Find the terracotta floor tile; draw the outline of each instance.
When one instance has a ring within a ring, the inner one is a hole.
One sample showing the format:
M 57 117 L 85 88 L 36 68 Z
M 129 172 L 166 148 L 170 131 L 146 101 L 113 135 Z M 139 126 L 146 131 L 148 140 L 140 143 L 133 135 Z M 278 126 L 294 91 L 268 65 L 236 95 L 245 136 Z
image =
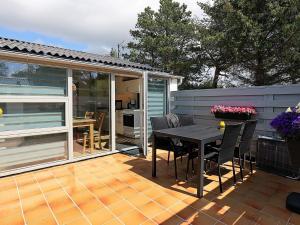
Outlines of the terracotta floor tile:
M 157 178 L 151 178 L 151 153 L 147 158 L 143 158 L 119 154 L 84 161 L 4 178 L 0 178 L 0 212 L 1 224 L 24 224 L 20 202 L 22 202 L 25 218 L 28 225 L 35 224 L 56 224 L 52 211 L 60 224 L 136 224 L 226 224 L 252 225 L 256 222 L 261 225 L 286 224 L 293 225 L 300 224 L 300 217 L 285 209 L 285 201 L 287 193 L 300 190 L 300 183 L 258 170 L 252 175 L 245 171 L 245 178 L 242 183 L 239 179 L 236 185 L 232 187 L 232 180 L 231 163 L 226 164 L 223 170 L 224 192 L 219 194 L 218 178 L 214 172 L 206 175 L 204 198 L 200 199 L 196 198 L 196 176 L 191 176 L 188 182 L 180 180 L 176 182 L 174 178 L 174 171 L 173 160 L 169 166 L 166 162 L 167 151 L 158 151 L 159 160 L 157 162 Z M 180 179 L 185 176 L 186 162 L 186 156 L 182 163 L 178 162 L 178 172 Z M 21 200 L 19 198 L 16 183 L 18 186 Z
M 66 224 L 67 225 L 90 225 L 90 221 L 89 223 L 88 220 L 86 218 L 82 217 L 79 217 Z
M 263 208 L 262 212 L 267 214 L 272 215 L 275 217 L 277 217 L 282 220 L 286 221 L 291 217 L 291 213 L 289 211 L 282 209 L 281 208 L 270 205 L 267 205 L 267 206 Z
M 161 189 L 155 187 L 151 187 L 151 188 L 144 191 L 142 192 L 150 198 L 154 199 L 158 197 L 159 197 L 159 196 L 164 194 L 161 190 Z
M 196 213 L 193 217 L 191 217 L 188 221 L 188 222 L 194 225 L 204 225 L 202 224 L 209 225 L 213 225 L 217 223 L 218 221 L 212 217 L 209 216 L 201 212 Z
M 146 221 L 141 224 L 143 225 L 157 225 L 157 223 L 149 219 L 150 220 L 146 220 Z
M 140 207 L 140 206 L 145 204 L 151 201 L 151 199 L 145 195 L 143 194 L 138 194 L 136 195 L 135 195 L 127 199 L 128 203 L 129 202 L 136 207 Z
M 43 224 L 52 225 L 57 225 L 57 223 L 53 216 L 49 214 L 48 216 L 44 217 L 37 217 L 31 220 L 28 220 L 26 219 L 27 224 L 30 225 L 39 225 Z
M 123 223 L 119 220 L 115 218 L 110 220 L 107 222 L 103 224 L 105 225 L 122 225 Z
M 59 223 L 65 224 L 69 223 L 74 220 L 82 217 L 82 215 L 78 209 L 78 208 L 73 207 L 57 213 L 55 213 L 55 217 L 56 217 Z
M 173 205 L 177 202 L 179 201 L 179 200 L 167 194 L 154 199 L 154 201 L 161 205 L 162 206 L 166 208 L 168 208 Z
M 157 224 L 170 225 L 175 225 L 180 224 L 184 222 L 182 219 L 177 216 L 173 214 L 168 211 L 164 211 L 162 212 L 154 218 L 153 219 Z
M 189 207 L 189 204 L 186 204 L 185 202 L 179 201 L 181 202 L 178 202 L 175 204 L 169 207 L 169 210 L 176 214 L 177 213 L 181 212 L 183 210 L 188 207 Z M 195 209 L 194 210 L 195 212 Z
M 88 214 L 94 211 L 102 209 L 104 207 L 105 207 L 103 203 L 96 199 L 89 199 L 85 202 L 81 203 L 77 205 L 82 211 L 83 213 Z
M 113 215 L 108 209 L 104 208 L 100 210 L 97 210 L 91 213 L 86 215 L 91 223 L 96 225 L 101 224 L 103 224 L 113 219 L 114 217 Z
M 150 219 L 159 214 L 164 210 L 164 208 L 155 202 L 151 201 L 145 204 L 140 206 L 139 209 L 146 217 L 150 218 Z
M 133 210 L 119 217 L 122 222 L 127 225 L 137 225 L 141 224 L 147 220 L 148 218 L 143 215 L 143 214 L 136 210 Z
M 127 199 L 134 196 L 138 194 L 138 191 L 137 191 L 132 188 L 128 186 L 124 188 L 117 191 L 120 196 Z
M 117 193 L 113 193 L 105 196 L 99 197 L 99 199 L 104 205 L 108 206 L 112 204 L 116 203 L 122 200 L 122 199 Z
M 135 209 L 134 206 L 133 206 L 126 200 L 122 200 L 120 201 L 110 205 L 109 208 L 114 214 L 114 215 L 118 216 L 122 216 L 120 215 L 127 213 L 132 210 Z
M 298 214 L 292 213 L 291 217 L 289 222 L 296 225 L 296 224 L 300 224 L 300 215 Z
M 1 225 L 24 225 L 25 223 L 21 213 L 21 211 L 17 213 L 16 213 L 13 215 L 9 215 L 2 217 L 1 218 Z

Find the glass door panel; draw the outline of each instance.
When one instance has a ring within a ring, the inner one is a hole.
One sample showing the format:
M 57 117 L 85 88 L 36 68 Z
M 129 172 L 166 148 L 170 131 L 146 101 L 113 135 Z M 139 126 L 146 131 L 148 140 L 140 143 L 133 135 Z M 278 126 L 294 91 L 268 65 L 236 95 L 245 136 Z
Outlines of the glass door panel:
M 72 85 L 73 95 L 73 146 L 74 158 L 86 156 L 88 155 L 101 153 L 110 150 L 110 83 L 109 74 L 98 73 L 94 72 L 73 70 L 73 83 Z
M 163 116 L 166 114 L 167 106 L 167 81 L 163 79 L 149 78 L 148 83 L 148 120 L 147 118 L 148 126 L 148 136 L 149 138 L 152 132 L 152 129 L 150 121 L 151 116 L 152 117 L 158 117 Z

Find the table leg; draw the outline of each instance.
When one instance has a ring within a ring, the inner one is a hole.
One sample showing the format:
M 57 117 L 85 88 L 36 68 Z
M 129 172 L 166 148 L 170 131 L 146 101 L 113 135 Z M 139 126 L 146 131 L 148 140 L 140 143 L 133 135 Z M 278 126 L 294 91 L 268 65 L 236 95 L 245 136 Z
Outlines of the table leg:
M 156 139 L 155 141 L 156 138 L 154 134 L 153 133 L 152 144 L 152 177 L 156 177 L 156 148 L 155 143 Z
M 198 152 L 198 156 L 197 173 L 197 196 L 198 198 L 203 197 L 203 193 L 204 179 L 204 174 L 203 176 L 204 170 L 204 143 L 202 142 L 198 144 L 199 151 Z
M 89 127 L 90 133 L 89 131 L 90 135 L 90 153 L 91 151 L 91 154 L 94 149 L 94 125 L 92 122 Z

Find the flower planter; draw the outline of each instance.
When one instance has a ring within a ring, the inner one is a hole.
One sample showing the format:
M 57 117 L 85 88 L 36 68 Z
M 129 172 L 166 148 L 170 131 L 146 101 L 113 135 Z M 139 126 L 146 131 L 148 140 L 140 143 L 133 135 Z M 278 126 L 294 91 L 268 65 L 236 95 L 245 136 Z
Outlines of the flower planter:
M 300 168 L 300 139 L 288 139 L 287 141 L 288 149 L 290 157 L 291 164 L 296 168 Z
M 224 113 L 216 112 L 215 114 L 214 112 L 215 118 L 225 119 L 236 120 L 247 120 L 251 119 L 252 115 L 251 114 L 241 113 Z
M 270 137 L 260 136 L 258 139 L 258 143 L 256 155 L 256 166 L 261 169 L 273 173 L 284 176 L 293 176 L 300 172 L 295 167 L 291 165 L 290 161 L 290 157 L 296 157 L 291 155 L 290 154 L 288 144 L 284 140 L 276 139 Z M 299 144 L 298 146 L 298 154 L 299 152 Z M 297 151 L 297 145 L 295 145 L 295 146 Z

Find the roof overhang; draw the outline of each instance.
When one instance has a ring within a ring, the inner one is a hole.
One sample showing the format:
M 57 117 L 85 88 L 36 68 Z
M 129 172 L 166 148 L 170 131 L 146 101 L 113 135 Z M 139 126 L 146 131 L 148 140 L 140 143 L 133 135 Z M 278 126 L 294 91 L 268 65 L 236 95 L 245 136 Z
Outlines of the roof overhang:
M 82 70 L 88 70 L 107 73 L 112 73 L 118 75 L 132 75 L 143 76 L 144 73 L 148 73 L 148 75 L 178 79 L 182 80 L 183 78 L 182 76 L 178 76 L 163 72 L 155 71 L 149 71 L 140 69 L 121 67 L 110 65 L 103 64 L 95 62 L 91 62 L 81 61 L 69 59 L 60 58 L 47 55 L 38 55 L 27 53 L 11 51 L 0 49 L 0 59 L 4 60 L 17 61 L 22 62 L 39 64 L 51 66 L 55 67 L 59 67 L 75 69 Z

